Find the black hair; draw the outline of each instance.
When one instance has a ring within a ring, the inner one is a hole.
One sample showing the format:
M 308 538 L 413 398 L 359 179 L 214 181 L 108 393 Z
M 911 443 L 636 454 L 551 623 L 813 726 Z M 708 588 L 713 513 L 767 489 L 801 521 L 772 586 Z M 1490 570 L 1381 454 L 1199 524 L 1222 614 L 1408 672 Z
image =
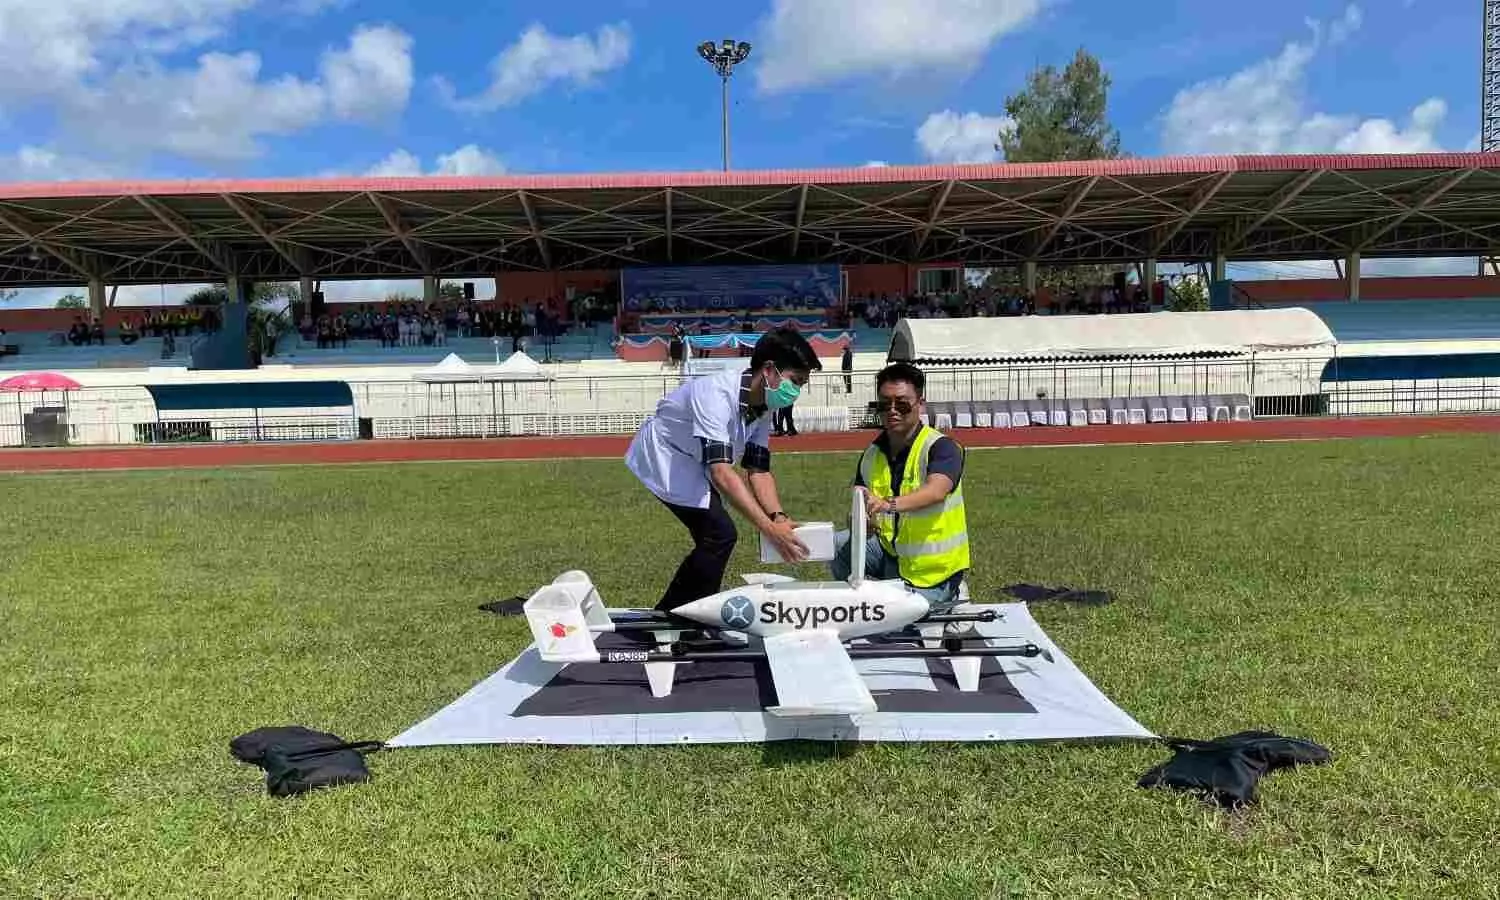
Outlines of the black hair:
M 811 345 L 799 331 L 788 327 L 782 327 L 766 332 L 757 342 L 750 363 L 752 369 L 759 369 L 769 362 L 781 370 L 822 371 L 821 363 Z
M 885 384 L 895 382 L 902 382 L 911 384 L 919 398 L 924 397 L 925 383 L 925 374 L 913 364 L 902 362 L 898 362 L 888 365 L 877 374 L 877 390 Z

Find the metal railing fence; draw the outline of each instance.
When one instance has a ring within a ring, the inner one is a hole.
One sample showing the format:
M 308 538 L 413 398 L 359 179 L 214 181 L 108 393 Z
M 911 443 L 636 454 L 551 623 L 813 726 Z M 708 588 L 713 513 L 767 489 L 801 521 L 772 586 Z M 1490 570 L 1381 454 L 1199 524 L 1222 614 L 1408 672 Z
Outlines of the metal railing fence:
M 164 414 L 157 411 L 145 387 L 132 386 L 0 395 L 0 446 L 58 443 L 97 445 L 205 441 L 329 440 L 630 433 L 666 395 L 691 375 L 665 370 L 647 375 L 565 375 L 543 381 L 431 383 L 408 380 L 351 381 L 354 409 L 218 410 Z M 926 399 L 939 404 L 1046 400 L 1056 404 L 1111 398 L 1249 396 L 1257 416 L 1370 415 L 1500 411 L 1500 379 L 1435 382 L 1323 383 L 1323 358 L 1268 358 L 1264 355 L 1233 359 L 1042 363 L 926 369 Z M 875 370 L 829 370 L 814 375 L 794 412 L 801 429 L 838 430 L 859 426 L 876 397 Z

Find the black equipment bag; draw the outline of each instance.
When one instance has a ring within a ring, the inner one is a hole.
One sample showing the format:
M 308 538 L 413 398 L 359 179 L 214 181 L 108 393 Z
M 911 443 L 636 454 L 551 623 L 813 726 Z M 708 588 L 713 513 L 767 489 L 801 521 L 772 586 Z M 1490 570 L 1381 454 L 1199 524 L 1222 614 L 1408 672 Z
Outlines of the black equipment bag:
M 1302 765 L 1322 765 L 1332 760 L 1332 754 L 1328 750 L 1312 742 L 1261 731 L 1245 731 L 1207 741 L 1164 737 L 1163 742 L 1176 749 L 1173 757 L 1149 770 L 1137 783 L 1141 788 L 1162 787 L 1198 794 L 1222 807 L 1232 808 L 1257 802 L 1257 784 L 1266 773 Z
M 230 752 L 237 759 L 265 770 L 267 792 L 273 796 L 282 797 L 298 795 L 317 788 L 368 781 L 372 777 L 366 765 L 363 752 L 383 749 L 383 743 L 378 741 L 347 742 L 335 735 L 298 726 L 260 728 L 237 737 L 230 742 Z
M 1051 587 L 1029 584 L 1015 584 L 1003 588 L 1002 592 L 1029 604 L 1045 602 L 1063 602 L 1097 606 L 1113 602 L 1115 598 L 1111 592 L 1096 590 L 1085 590 L 1066 587 Z

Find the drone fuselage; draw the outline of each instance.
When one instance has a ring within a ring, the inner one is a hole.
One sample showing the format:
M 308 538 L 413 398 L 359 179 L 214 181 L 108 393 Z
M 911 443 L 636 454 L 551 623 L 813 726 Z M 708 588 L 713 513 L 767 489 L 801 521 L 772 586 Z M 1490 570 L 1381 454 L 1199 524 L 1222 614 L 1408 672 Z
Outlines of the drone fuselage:
M 671 614 L 711 627 L 762 637 L 800 630 L 832 630 L 842 641 L 900 630 L 928 614 L 930 604 L 900 581 L 866 581 L 856 586 L 846 582 L 783 582 L 747 585 L 719 592 L 673 609 Z

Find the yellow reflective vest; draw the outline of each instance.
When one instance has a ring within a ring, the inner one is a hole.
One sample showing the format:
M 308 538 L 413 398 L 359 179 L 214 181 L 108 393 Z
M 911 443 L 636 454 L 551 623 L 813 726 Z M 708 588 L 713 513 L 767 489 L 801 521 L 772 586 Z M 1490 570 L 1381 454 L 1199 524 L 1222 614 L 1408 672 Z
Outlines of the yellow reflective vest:
M 923 509 L 892 516 L 877 516 L 876 529 L 882 548 L 898 561 L 901 578 L 916 587 L 933 587 L 970 568 L 970 555 L 962 487 L 960 483 L 946 498 Z M 943 434 L 924 424 L 918 432 L 907 455 L 900 482 L 899 495 L 913 495 L 927 478 L 931 447 Z M 878 445 L 872 443 L 861 458 L 859 471 L 866 487 L 879 496 L 888 498 L 898 495 L 892 488 L 892 472 L 888 458 Z

